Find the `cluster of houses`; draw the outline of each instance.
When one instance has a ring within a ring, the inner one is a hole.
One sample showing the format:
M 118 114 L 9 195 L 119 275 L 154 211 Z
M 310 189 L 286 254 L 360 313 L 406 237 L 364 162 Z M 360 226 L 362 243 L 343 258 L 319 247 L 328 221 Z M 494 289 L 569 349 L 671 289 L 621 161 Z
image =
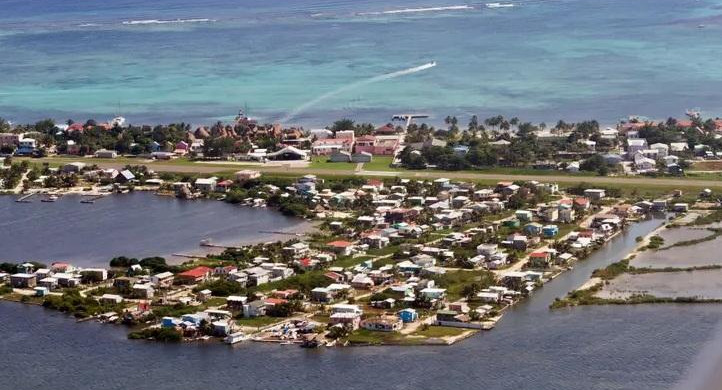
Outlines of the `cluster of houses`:
M 133 265 L 121 276 L 108 281 L 108 271 L 103 269 L 75 269 L 64 263 L 56 263 L 49 269 L 32 269 L 32 264 L 24 264 L 21 273 L 1 276 L 15 288 L 36 289 L 38 295 L 46 295 L 58 288 L 105 282 L 114 289 L 97 299 L 111 303 L 146 301 L 192 305 L 208 301 L 213 292 L 196 288 L 210 281 L 225 280 L 255 293 L 226 296 L 225 305 L 182 316 L 162 318 L 161 327 L 175 327 L 187 335 L 197 334 L 201 322 L 212 325 L 213 334 L 224 335 L 234 331 L 234 317 L 254 318 L 271 315 L 289 302 L 299 303 L 307 312 L 326 307 L 329 326 L 378 331 L 396 331 L 421 320 L 445 326 L 482 327 L 482 319 L 494 318 L 501 308 L 530 293 L 551 273 L 561 270 L 582 253 L 609 238 L 623 227 L 626 219 L 648 211 L 672 209 L 683 212 L 684 204 L 668 205 L 666 200 L 643 201 L 633 205 L 617 204 L 606 208 L 603 213 L 593 214 L 608 197 L 604 189 L 587 189 L 580 196 L 569 196 L 561 192 L 556 184 L 533 181 L 524 183 L 502 182 L 488 187 L 441 178 L 430 181 L 396 179 L 385 182 L 371 179 L 356 188 L 335 191 L 328 189 L 320 178 L 308 174 L 283 188 L 259 183 L 259 190 L 304 201 L 326 224 L 331 239 L 315 238 L 288 241 L 277 256 L 258 256 L 243 264 L 195 267 L 181 272 L 149 273 L 139 265 Z M 458 272 L 459 268 L 494 274 L 495 282 L 461 299 L 456 292 L 450 300 L 449 285 L 439 282 L 450 272 Z M 262 287 L 307 272 L 316 272 L 324 282 L 313 285 L 276 289 Z M 213 178 L 197 179 L 193 185 L 200 191 L 219 191 L 220 184 Z M 258 178 L 257 171 L 237 171 L 236 182 Z M 525 208 L 510 208 L 511 200 L 525 198 Z M 69 164 L 60 169 L 82 171 L 84 167 Z M 576 226 L 583 217 L 588 221 L 582 229 Z M 429 310 L 434 310 L 435 316 L 423 318 Z M 543 203 L 529 203 L 533 199 L 546 199 Z M 383 251 L 393 245 L 394 251 Z
M 251 150 L 246 153 L 226 156 L 242 160 L 252 160 L 264 162 L 271 160 L 307 160 L 312 156 L 327 156 L 332 162 L 370 162 L 374 156 L 394 156 L 400 149 L 403 139 L 400 129 L 389 124 L 378 127 L 369 134 L 356 137 L 354 130 L 333 131 L 326 129 L 305 130 L 297 128 L 283 128 L 278 123 L 268 128 L 259 125 L 245 117 L 240 117 L 235 128 L 201 127 L 194 131 L 187 131 L 182 140 L 175 142 L 165 142 L 151 141 L 147 144 L 130 143 L 129 150 L 146 157 L 161 160 L 166 160 L 188 155 L 203 156 L 203 150 L 207 139 L 219 137 L 232 137 L 235 143 L 251 145 Z M 22 156 L 32 155 L 40 149 L 37 141 L 26 134 L 20 133 L 0 133 L 0 148 L 4 147 L 13 150 L 14 154 Z M 69 155 L 78 155 L 92 153 L 96 158 L 111 159 L 118 157 L 119 153 L 114 150 L 88 150 L 71 138 L 62 145 L 52 145 L 47 151 L 53 153 L 57 152 Z M 71 134 L 85 131 L 94 126 L 78 123 L 67 125 L 56 125 L 60 132 Z M 267 139 L 271 137 L 278 141 L 277 147 L 270 149 L 258 147 L 259 139 Z M 108 122 L 94 125 L 109 130 L 117 123 Z M 123 126 L 123 121 L 117 125 Z
M 38 146 L 38 143 L 36 139 L 29 137 L 22 133 L 0 133 L 0 149 L 4 149 L 8 148 L 14 150 L 15 155 L 22 156 L 28 156 L 33 154 L 36 150 Z
M 373 156 L 393 156 L 398 152 L 403 140 L 397 129 L 391 125 L 387 124 L 378 128 L 371 134 L 356 137 L 353 130 L 339 131 L 334 133 L 328 130 L 312 130 L 311 133 L 315 140 L 311 146 L 311 155 L 328 156 L 330 161 L 335 162 L 370 162 Z
M 101 268 L 77 268 L 65 262 L 55 262 L 48 268 L 39 268 L 35 265 L 31 263 L 25 263 L 18 266 L 18 272 L 13 274 L 0 273 L 0 282 L 7 282 L 11 287 L 21 289 L 34 290 L 36 296 L 45 296 L 55 290 L 62 288 L 72 288 L 80 286 L 84 284 L 91 284 L 103 282 L 108 279 L 108 270 Z

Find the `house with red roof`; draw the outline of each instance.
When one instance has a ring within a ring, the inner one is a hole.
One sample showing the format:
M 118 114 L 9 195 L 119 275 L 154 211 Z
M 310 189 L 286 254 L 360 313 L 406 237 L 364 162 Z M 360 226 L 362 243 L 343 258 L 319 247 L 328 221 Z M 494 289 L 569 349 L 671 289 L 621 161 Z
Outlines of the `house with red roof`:
M 200 283 L 209 279 L 211 274 L 213 270 L 211 268 L 203 266 L 199 266 L 176 275 L 176 280 L 181 283 L 190 284 L 196 283 Z
M 73 123 L 67 127 L 67 132 L 73 132 L 77 131 L 81 132 L 84 131 L 84 125 L 81 123 Z
M 284 304 L 289 302 L 285 299 L 276 298 L 266 298 L 264 301 L 264 302 L 267 307 L 272 306 Z
M 577 210 L 586 210 L 589 208 L 590 204 L 589 199 L 584 197 L 578 197 L 573 200 L 573 208 Z
M 324 273 L 324 276 L 332 280 L 333 282 L 337 283 L 341 283 L 346 279 L 343 275 L 336 272 L 329 271 L 329 272 Z
M 294 289 L 288 289 L 284 290 L 278 290 L 271 293 L 272 297 L 280 299 L 287 300 L 295 297 L 298 295 L 299 291 Z
M 329 249 L 330 250 L 338 255 L 350 255 L 353 248 L 353 243 L 348 241 L 338 240 L 337 241 L 333 241 L 326 244 Z
M 538 252 L 534 252 L 529 255 L 529 266 L 536 268 L 546 268 L 550 266 L 552 257 L 550 252 L 540 251 Z
M 230 180 L 224 180 L 216 184 L 216 190 L 221 192 L 225 192 L 232 187 L 234 181 Z
M 318 261 L 315 261 L 310 258 L 306 257 L 297 260 L 294 262 L 296 266 L 303 270 L 310 270 L 316 267 L 319 263 Z
M 379 135 L 393 135 L 397 133 L 397 129 L 390 123 L 386 123 L 388 124 L 379 127 L 374 130 L 374 134 Z

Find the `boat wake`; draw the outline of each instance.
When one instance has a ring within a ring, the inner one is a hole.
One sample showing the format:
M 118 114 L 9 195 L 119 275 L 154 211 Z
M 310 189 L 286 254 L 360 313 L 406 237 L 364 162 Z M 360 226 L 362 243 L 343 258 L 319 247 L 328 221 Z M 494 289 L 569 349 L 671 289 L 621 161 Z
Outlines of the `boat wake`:
M 475 9 L 471 6 L 467 5 L 456 5 L 452 6 L 429 7 L 421 8 L 410 8 L 394 10 L 383 11 L 367 12 L 360 12 L 355 15 L 362 16 L 387 15 L 405 14 L 422 13 L 432 12 L 449 11 L 467 10 Z
M 122 25 L 150 25 L 173 24 L 196 23 L 212 23 L 216 21 L 215 19 L 203 18 L 195 18 L 191 19 L 176 19 L 162 20 L 156 19 L 134 20 L 122 21 Z
M 436 66 L 436 62 L 432 61 L 418 66 L 376 76 L 349 84 L 332 91 L 328 92 L 297 107 L 280 120 L 281 123 L 287 122 L 296 117 L 310 108 L 330 98 L 363 86 L 403 76 L 408 75 L 427 70 Z
M 511 8 L 515 6 L 513 3 L 503 3 L 496 2 L 492 3 L 487 3 L 484 5 L 488 8 L 494 9 L 497 8 Z

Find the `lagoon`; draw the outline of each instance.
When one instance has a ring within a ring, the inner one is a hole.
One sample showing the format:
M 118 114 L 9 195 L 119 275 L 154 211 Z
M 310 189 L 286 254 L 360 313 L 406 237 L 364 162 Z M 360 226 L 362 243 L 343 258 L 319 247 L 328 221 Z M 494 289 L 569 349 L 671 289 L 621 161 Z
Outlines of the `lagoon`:
M 146 192 L 133 192 L 126 194 L 115 194 L 98 200 L 92 204 L 82 204 L 79 196 L 67 195 L 52 203 L 42 203 L 37 198 L 31 203 L 16 203 L 14 196 L 0 196 L 0 261 L 17 262 L 34 260 L 46 263 L 57 261 L 67 261 L 79 266 L 107 266 L 109 259 L 121 255 L 132 257 L 167 256 L 179 253 L 203 254 L 205 250 L 198 245 L 202 239 L 210 239 L 213 243 L 231 245 L 247 243 L 288 240 L 291 236 L 261 233 L 261 231 L 287 231 L 300 232 L 309 230 L 312 224 L 305 220 L 285 216 L 273 209 L 245 207 L 218 201 L 204 200 L 182 200 L 165 196 L 159 196 Z M 171 256 L 170 260 L 182 260 Z

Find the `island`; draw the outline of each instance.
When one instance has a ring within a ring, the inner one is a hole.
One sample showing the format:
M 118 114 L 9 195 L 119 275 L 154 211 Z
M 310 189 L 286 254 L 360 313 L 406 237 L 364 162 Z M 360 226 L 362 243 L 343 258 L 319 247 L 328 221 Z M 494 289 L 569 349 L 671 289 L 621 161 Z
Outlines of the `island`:
M 695 298 L 630 294 L 618 286 L 631 282 L 615 277 L 717 271 L 722 264 L 698 263 L 682 266 L 641 256 L 714 241 L 720 236 L 718 203 L 712 189 L 720 184 L 684 175 L 685 167 L 705 165 L 705 157 L 717 149 L 717 122 L 693 116 L 689 121 L 650 122 L 633 118 L 605 131 L 594 120 L 571 124 L 561 121 L 548 133 L 545 126 L 495 116 L 481 123 L 474 117 L 465 131 L 459 130 L 456 118 L 446 118 L 447 129 L 439 130 L 406 117 L 407 124 L 375 126 L 341 119 L 327 129 L 310 131 L 259 124 L 240 114 L 233 125 L 218 124 L 190 131 L 190 125 L 127 126 L 118 118 L 109 124 L 89 122 L 57 125 L 47 120 L 3 135 L 5 157 L 1 185 L 21 203 L 40 201 L 51 203 L 68 194 L 78 194 L 89 205 L 107 196 L 119 196 L 137 190 L 188 200 L 212 199 L 246 207 L 268 207 L 286 215 L 314 220 L 315 231 L 286 234 L 287 240 L 232 246 L 199 236 L 199 246 L 211 250 L 207 255 L 181 254 L 182 263 L 159 257 L 134 258 L 131 248 L 98 267 L 80 267 L 68 261 L 46 263 L 24 259 L 0 264 L 0 296 L 6 300 L 39 305 L 73 315 L 79 321 L 95 320 L 129 326 L 128 338 L 168 342 L 222 340 L 230 344 L 247 340 L 314 347 L 327 346 L 452 344 L 481 331 L 493 329 L 507 311 L 640 220 L 673 218 L 641 242 L 633 255 L 596 272 L 589 284 L 552 304 L 556 308 L 595 303 L 719 301 L 722 297 Z M 704 130 L 712 146 L 688 148 L 696 133 L 685 132 L 690 125 Z M 662 268 L 637 266 L 640 261 L 663 264 Z M 641 135 L 660 141 L 649 146 Z

